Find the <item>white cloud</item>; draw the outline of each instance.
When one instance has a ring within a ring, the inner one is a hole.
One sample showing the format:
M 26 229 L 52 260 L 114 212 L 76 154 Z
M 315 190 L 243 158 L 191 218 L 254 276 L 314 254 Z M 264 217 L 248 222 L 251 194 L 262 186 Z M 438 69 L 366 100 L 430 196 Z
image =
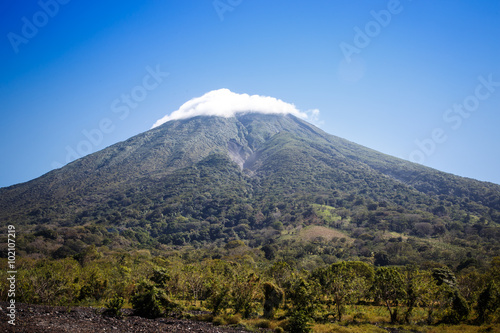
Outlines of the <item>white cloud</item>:
M 256 95 L 240 94 L 234 93 L 227 89 L 212 90 L 200 97 L 194 98 L 185 103 L 177 110 L 156 121 L 152 128 L 157 127 L 171 120 L 184 119 L 202 115 L 209 116 L 219 116 L 229 118 L 241 113 L 245 113 L 254 112 L 266 114 L 291 114 L 300 118 L 308 119 L 310 114 L 314 120 L 318 117 L 319 111 L 316 109 L 305 112 L 301 112 L 293 105 L 272 97 Z

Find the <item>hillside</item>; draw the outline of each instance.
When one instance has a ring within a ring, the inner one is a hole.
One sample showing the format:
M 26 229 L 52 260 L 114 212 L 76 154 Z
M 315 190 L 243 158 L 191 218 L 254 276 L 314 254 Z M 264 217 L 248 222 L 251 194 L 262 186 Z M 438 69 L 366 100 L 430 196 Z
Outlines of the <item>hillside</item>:
M 23 256 L 45 256 L 61 258 L 78 254 L 88 246 L 130 249 L 144 248 L 154 251 L 181 246 L 206 247 L 241 240 L 253 248 L 265 248 L 266 257 L 295 258 L 307 266 L 310 260 L 327 263 L 349 258 L 376 261 L 385 255 L 392 264 L 403 264 L 436 261 L 456 266 L 471 258 L 487 261 L 500 252 L 500 186 L 452 175 L 385 155 L 329 134 L 302 120 L 290 115 L 266 115 L 249 113 L 230 118 L 214 117 L 198 117 L 170 122 L 78 160 L 29 182 L 0 189 L 0 224 L 13 224 L 22 231 L 16 245 Z M 310 225 L 323 226 L 354 240 L 347 243 L 343 237 L 301 238 L 299 230 Z

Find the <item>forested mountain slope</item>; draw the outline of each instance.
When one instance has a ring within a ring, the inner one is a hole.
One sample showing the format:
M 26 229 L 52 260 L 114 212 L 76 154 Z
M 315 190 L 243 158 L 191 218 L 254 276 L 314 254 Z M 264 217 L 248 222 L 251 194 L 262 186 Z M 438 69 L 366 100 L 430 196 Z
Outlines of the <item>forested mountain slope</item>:
M 363 258 L 374 261 L 374 255 L 381 253 L 397 264 L 433 260 L 458 264 L 466 256 L 488 258 L 499 253 L 500 186 L 448 174 L 386 155 L 331 135 L 302 120 L 290 115 L 266 115 L 249 113 L 230 118 L 214 117 L 198 117 L 170 122 L 78 160 L 29 182 L 0 189 L 0 220 L 2 225 L 13 224 L 23 231 L 17 244 L 26 255 L 37 253 L 58 258 L 76 254 L 88 245 L 158 249 L 163 247 L 187 245 L 199 247 L 242 239 L 252 247 L 266 247 L 266 254 L 301 257 L 314 254 L 329 263 L 338 258 Z M 323 227 L 346 236 L 305 241 L 302 232 L 311 226 Z

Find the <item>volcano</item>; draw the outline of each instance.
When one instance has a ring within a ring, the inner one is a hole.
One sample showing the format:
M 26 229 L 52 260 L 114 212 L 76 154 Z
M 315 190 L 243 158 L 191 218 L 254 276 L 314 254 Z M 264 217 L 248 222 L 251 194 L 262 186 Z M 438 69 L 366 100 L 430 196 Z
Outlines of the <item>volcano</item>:
M 146 132 L 82 158 L 31 181 L 0 189 L 0 220 L 2 225 L 12 224 L 24 231 L 18 243 L 24 254 L 39 253 L 49 256 L 62 257 L 76 253 L 86 245 L 157 248 L 161 246 L 197 246 L 241 240 L 255 247 L 279 241 L 284 234 L 311 226 L 337 231 L 351 242 L 351 255 L 357 257 L 374 255 L 365 248 L 370 245 L 384 247 L 394 238 L 400 242 L 438 240 L 440 244 L 455 244 L 458 257 L 466 252 L 478 253 L 477 242 L 481 243 L 482 254 L 489 256 L 499 252 L 500 186 L 453 175 L 389 156 L 326 133 L 313 125 L 291 114 L 265 114 L 246 112 L 229 117 L 201 116 L 169 121 Z M 411 245 L 417 258 L 423 244 Z

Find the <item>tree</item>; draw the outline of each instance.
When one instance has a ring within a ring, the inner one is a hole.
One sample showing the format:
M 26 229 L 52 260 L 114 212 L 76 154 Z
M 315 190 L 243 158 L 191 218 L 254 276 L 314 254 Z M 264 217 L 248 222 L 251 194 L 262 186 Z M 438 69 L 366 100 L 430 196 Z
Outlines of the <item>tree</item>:
M 367 288 L 367 280 L 371 274 L 373 277 L 373 269 L 367 264 L 360 262 L 341 262 L 339 263 L 335 263 L 325 269 L 321 269 L 317 272 L 316 276 L 324 291 L 327 295 L 331 296 L 336 307 L 337 319 L 341 322 L 345 306 L 347 304 L 354 301 L 363 295 Z
M 460 293 L 458 289 L 454 289 L 451 307 L 451 311 L 443 318 L 443 322 L 453 324 L 457 324 L 467 319 L 470 313 L 469 307 L 465 299 Z
M 273 276 L 275 283 L 276 281 L 277 286 L 283 290 L 287 290 L 287 287 L 291 287 L 293 279 L 295 278 L 295 274 L 289 264 L 283 261 L 279 261 L 274 264 L 270 269 L 268 273 L 272 278 Z M 283 301 L 286 308 L 287 297 L 286 292 L 283 297 Z
M 247 271 L 237 275 L 232 289 L 231 295 L 233 307 L 235 313 L 243 313 L 243 318 L 248 318 L 254 309 L 253 301 L 256 299 L 259 289 L 260 279 L 255 273 L 247 274 Z
M 405 323 L 410 323 L 411 318 L 413 311 L 416 307 L 423 306 L 434 301 L 430 297 L 429 289 L 430 291 L 435 285 L 434 281 L 429 272 L 420 270 L 414 266 L 406 266 L 403 276 L 405 281 L 405 300 L 406 310 L 404 316 Z
M 78 253 L 78 254 L 74 255 L 74 259 L 78 261 L 82 267 L 83 267 L 93 260 L 94 260 L 102 256 L 98 251 L 95 246 L 96 245 L 92 245 L 87 247 L 83 250 Z
M 202 293 L 204 289 L 204 278 L 203 274 L 198 266 L 194 265 L 187 265 L 182 268 L 183 275 L 183 279 L 190 293 L 192 294 L 193 301 L 195 304 L 199 297 Z
M 93 269 L 80 290 L 78 300 L 84 300 L 88 299 L 98 301 L 105 296 L 105 293 L 108 286 L 108 280 L 104 277 L 102 277 L 100 273 L 95 269 Z
M 265 282 L 263 286 L 264 292 L 264 315 L 263 313 L 264 318 L 269 319 L 274 318 L 274 314 L 277 308 L 278 309 L 284 298 L 284 294 L 283 290 L 274 284 L 269 282 Z
M 207 304 L 208 308 L 212 310 L 212 315 L 216 316 L 223 310 L 227 308 L 229 304 L 230 288 L 228 284 L 213 278 L 210 278 L 209 286 L 208 288 L 209 292 L 209 296 Z
M 470 305 L 477 300 L 480 293 L 484 288 L 486 286 L 486 282 L 483 274 L 482 274 L 474 267 L 468 267 L 460 272 L 460 273 L 457 277 L 457 284 L 459 289 L 461 293 L 464 297 L 468 301 Z
M 375 266 L 386 266 L 390 264 L 389 258 L 386 253 L 382 252 L 377 252 L 374 256 L 375 261 L 374 262 Z
M 295 317 L 301 321 L 306 317 L 309 321 L 313 316 L 318 307 L 319 293 L 319 286 L 316 281 L 312 280 L 307 280 L 302 277 L 298 277 L 292 284 L 289 294 L 288 298 L 294 306 L 288 311 L 288 315 L 293 318 Z
M 125 302 L 125 299 L 121 297 L 117 296 L 116 296 L 109 300 L 105 303 L 106 309 L 104 313 L 105 314 L 110 315 L 116 317 L 123 317 L 123 313 L 121 310 Z
M 455 276 L 449 268 L 445 267 L 432 269 L 432 275 L 436 284 L 434 288 L 432 288 L 432 298 L 431 303 L 428 308 L 428 321 L 430 325 L 433 320 L 433 313 L 436 308 L 442 311 L 443 313 L 441 321 L 444 323 L 456 324 L 467 319 L 470 312 L 469 306 L 457 287 L 457 281 Z
M 426 302 L 427 312 L 428 316 L 427 320 L 427 324 L 431 325 L 434 323 L 435 317 L 437 317 L 441 314 L 443 314 L 443 317 L 445 312 L 452 300 L 451 298 L 453 290 L 453 288 L 448 285 L 443 283 L 439 285 L 433 276 L 432 282 L 428 291 Z
M 207 306 L 211 309 L 214 316 L 219 314 L 221 311 L 229 306 L 230 297 L 233 286 L 233 282 L 235 274 L 234 264 L 219 260 L 212 260 L 207 263 L 206 267 L 207 271 L 206 285 L 208 295 Z
M 268 245 L 264 245 L 261 249 L 264 253 L 267 260 L 273 260 L 275 257 L 276 247 L 272 245 L 266 244 Z
M 310 320 L 310 316 L 308 316 L 304 310 L 300 309 L 294 309 L 294 310 L 290 312 L 289 316 L 288 329 L 290 333 L 307 333 L 311 332 L 311 326 L 309 322 Z
M 143 280 L 137 287 L 135 292 L 130 300 L 132 304 L 134 310 L 137 315 L 142 316 L 148 318 L 155 318 L 163 316 L 165 311 L 164 304 L 166 301 L 166 296 L 164 292 L 156 287 L 152 281 Z
M 38 261 L 33 268 L 32 266 L 29 270 L 25 268 L 20 273 L 18 279 L 18 285 L 19 291 L 16 290 L 16 296 L 19 295 L 18 301 L 28 303 L 55 305 L 60 305 L 71 304 L 76 300 L 78 293 L 78 285 L 74 283 L 78 276 L 81 272 L 81 268 L 75 260 L 66 257 L 66 259 L 55 261 L 44 260 Z
M 398 320 L 398 308 L 400 303 L 405 297 L 404 280 L 402 274 L 397 268 L 391 267 L 380 267 L 375 272 L 373 289 L 375 297 L 383 301 L 388 311 L 389 311 L 391 323 L 396 323 Z
M 433 269 L 432 274 L 435 279 L 436 279 L 438 287 L 439 285 L 445 284 L 453 288 L 457 287 L 456 286 L 456 278 L 452 271 L 447 267 L 440 267 L 442 268 L 437 268 Z
M 290 318 L 289 323 L 289 331 L 292 333 L 306 333 L 312 331 L 309 323 L 312 319 L 313 315 L 317 308 L 318 304 L 318 286 L 316 281 L 308 281 L 301 277 L 300 277 L 295 280 L 290 289 L 291 292 L 288 298 L 292 302 L 293 306 L 287 313 Z
M 477 321 L 481 324 L 488 321 L 490 316 L 498 309 L 500 308 L 500 290 L 494 281 L 491 281 L 486 287 L 479 295 L 477 303 L 476 310 L 478 314 Z

